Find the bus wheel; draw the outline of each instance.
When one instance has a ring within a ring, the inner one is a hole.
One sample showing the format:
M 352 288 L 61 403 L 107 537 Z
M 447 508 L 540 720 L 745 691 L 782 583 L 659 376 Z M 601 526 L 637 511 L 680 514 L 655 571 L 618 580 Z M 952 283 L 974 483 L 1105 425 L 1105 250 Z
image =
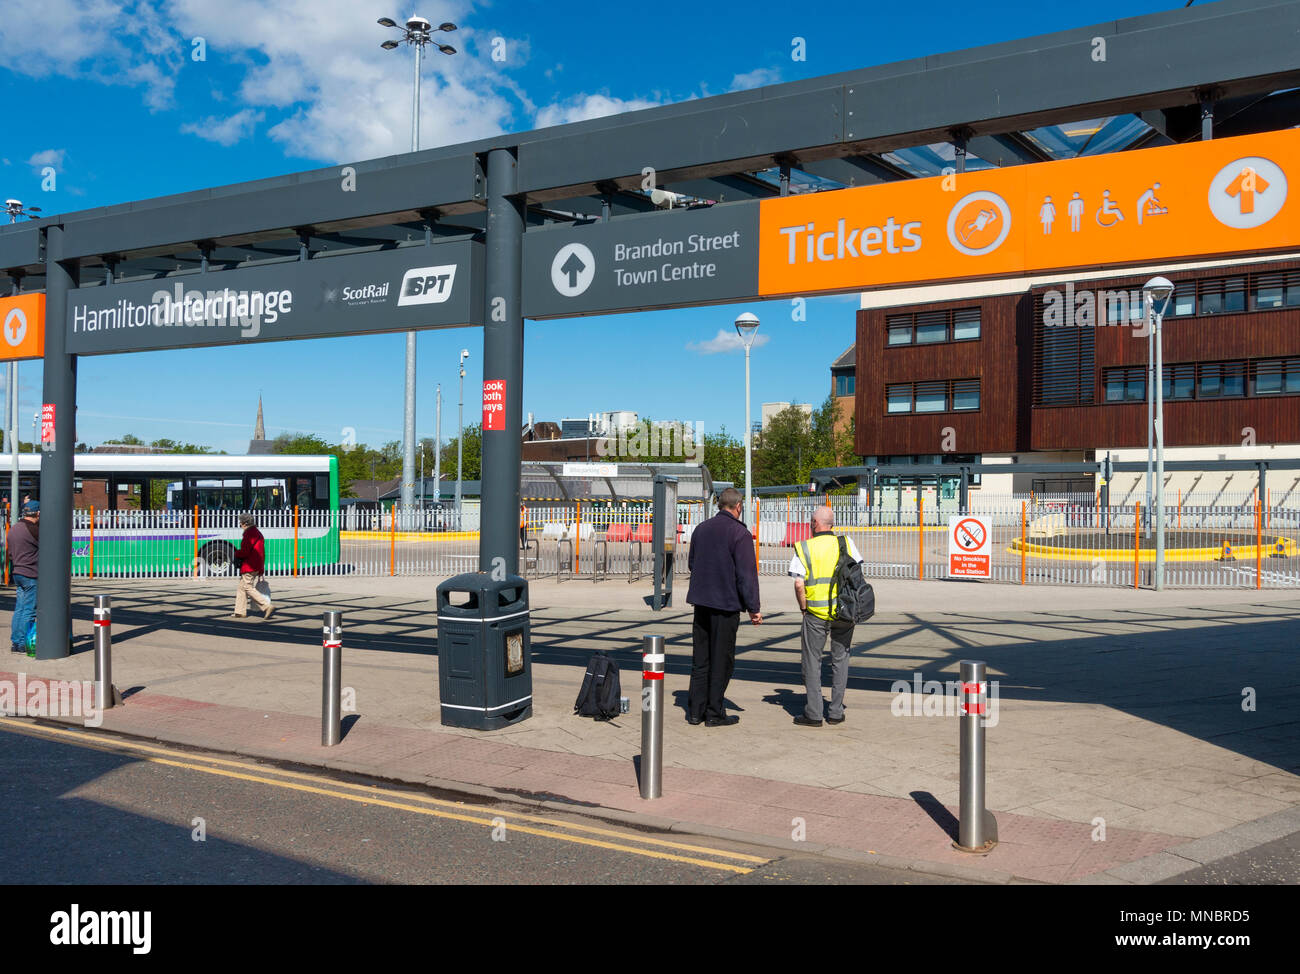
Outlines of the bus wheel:
M 211 576 L 231 576 L 237 573 L 237 567 L 235 563 L 235 548 L 227 542 L 213 542 L 201 549 L 200 555 L 206 567 L 207 574 Z

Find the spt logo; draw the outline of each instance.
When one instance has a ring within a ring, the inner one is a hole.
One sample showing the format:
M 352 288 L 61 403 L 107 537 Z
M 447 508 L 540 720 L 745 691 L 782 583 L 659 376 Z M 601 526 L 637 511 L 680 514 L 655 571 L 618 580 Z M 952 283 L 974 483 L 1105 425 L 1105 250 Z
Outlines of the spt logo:
M 975 191 L 961 198 L 951 209 L 947 221 L 947 235 L 952 246 L 961 253 L 971 256 L 979 256 L 996 250 L 1006 239 L 1011 225 L 1011 214 L 1009 206 L 1001 196 L 989 191 Z
M 451 296 L 457 266 L 456 264 L 409 269 L 405 274 L 401 284 L 398 306 L 429 304 L 446 302 Z

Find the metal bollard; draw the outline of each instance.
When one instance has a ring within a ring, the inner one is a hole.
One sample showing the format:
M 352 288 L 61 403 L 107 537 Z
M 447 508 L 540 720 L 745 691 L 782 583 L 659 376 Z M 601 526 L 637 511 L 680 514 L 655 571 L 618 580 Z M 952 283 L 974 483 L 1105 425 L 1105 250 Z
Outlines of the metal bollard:
M 323 613 L 323 666 L 322 689 L 322 746 L 333 746 L 339 744 L 341 736 L 341 611 L 329 610 Z
M 94 675 L 96 702 L 100 709 L 110 709 L 122 702 L 122 697 L 112 683 L 111 650 L 111 596 L 97 594 L 93 610 L 94 640 Z
M 665 660 L 663 636 L 644 636 L 643 642 L 642 725 L 640 781 L 640 794 L 643 799 L 654 799 L 662 796 L 663 711 Z
M 962 660 L 959 665 L 962 688 L 962 705 L 960 729 L 960 815 L 958 837 L 952 846 L 960 852 L 987 853 L 998 843 L 995 816 L 985 808 L 985 719 L 987 715 L 988 699 L 985 661 Z

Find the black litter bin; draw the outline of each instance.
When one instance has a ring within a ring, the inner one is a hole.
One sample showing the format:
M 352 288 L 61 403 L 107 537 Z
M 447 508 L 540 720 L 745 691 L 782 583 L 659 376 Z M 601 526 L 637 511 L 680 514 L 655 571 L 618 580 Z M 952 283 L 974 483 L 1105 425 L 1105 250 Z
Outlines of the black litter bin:
M 532 710 L 529 609 L 526 580 L 514 575 L 496 581 L 487 573 L 465 573 L 442 582 L 437 589 L 439 675 L 442 725 L 489 730 L 515 724 L 531 716 Z

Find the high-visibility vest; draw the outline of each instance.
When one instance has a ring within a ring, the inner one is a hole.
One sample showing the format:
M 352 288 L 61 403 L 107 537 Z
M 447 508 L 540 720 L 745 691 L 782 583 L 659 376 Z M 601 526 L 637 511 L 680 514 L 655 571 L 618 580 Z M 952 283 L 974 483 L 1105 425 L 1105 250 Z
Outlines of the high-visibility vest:
M 815 536 L 799 543 L 798 556 L 805 572 L 804 585 L 808 612 L 818 618 L 828 621 L 832 619 L 832 610 L 837 593 L 835 583 L 835 572 L 839 559 L 839 544 L 837 536 L 829 533 Z
M 522 529 L 528 526 L 528 513 L 526 507 L 521 506 L 519 525 Z

